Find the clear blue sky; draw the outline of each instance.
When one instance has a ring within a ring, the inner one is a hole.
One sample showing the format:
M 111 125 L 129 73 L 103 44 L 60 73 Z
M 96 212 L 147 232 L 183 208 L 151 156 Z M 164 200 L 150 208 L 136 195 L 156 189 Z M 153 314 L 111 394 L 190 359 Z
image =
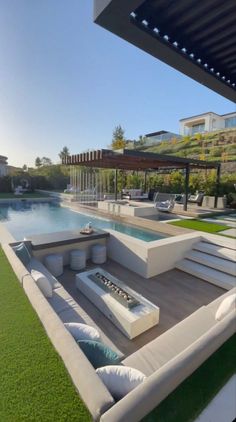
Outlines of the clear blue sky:
M 132 139 L 149 132 L 164 129 L 179 132 L 179 119 L 211 110 L 221 114 L 235 110 L 235 105 L 112 34 L 93 23 L 93 0 L 87 0 L 0 0 L 0 155 L 8 156 L 10 165 L 34 165 L 35 156 L 49 156 L 54 162 L 58 162 L 58 152 L 66 145 L 73 154 L 88 149 L 107 147 L 111 141 L 113 128 L 120 123 L 124 129 L 126 137 Z

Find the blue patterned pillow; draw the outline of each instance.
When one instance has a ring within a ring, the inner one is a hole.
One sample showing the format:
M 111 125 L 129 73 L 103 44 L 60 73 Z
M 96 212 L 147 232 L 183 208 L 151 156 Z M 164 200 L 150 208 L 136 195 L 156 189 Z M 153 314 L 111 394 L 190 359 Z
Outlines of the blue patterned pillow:
M 29 263 L 31 259 L 31 256 L 25 244 L 23 242 L 16 246 L 13 246 L 12 248 L 16 254 L 17 256 L 26 267 Z
M 110 365 L 119 365 L 120 361 L 120 357 L 117 354 L 117 353 L 112 350 L 107 346 L 104 344 L 100 342 L 89 340 L 80 340 L 82 341 L 77 341 L 77 342 L 79 346 L 95 369 L 96 369 L 103 366 Z

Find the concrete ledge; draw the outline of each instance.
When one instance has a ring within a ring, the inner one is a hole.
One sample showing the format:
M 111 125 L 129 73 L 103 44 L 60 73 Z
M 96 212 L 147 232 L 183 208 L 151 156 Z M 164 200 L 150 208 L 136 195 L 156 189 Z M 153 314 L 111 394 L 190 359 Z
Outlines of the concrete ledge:
M 75 230 L 71 231 L 66 231 L 56 232 L 39 235 L 34 235 L 26 237 L 26 241 L 31 241 L 32 249 L 34 251 L 42 249 L 51 248 L 71 244 L 79 244 L 83 242 L 92 241 L 109 237 L 109 233 L 102 230 L 94 230 L 94 232 L 88 235 L 80 234 L 80 230 Z

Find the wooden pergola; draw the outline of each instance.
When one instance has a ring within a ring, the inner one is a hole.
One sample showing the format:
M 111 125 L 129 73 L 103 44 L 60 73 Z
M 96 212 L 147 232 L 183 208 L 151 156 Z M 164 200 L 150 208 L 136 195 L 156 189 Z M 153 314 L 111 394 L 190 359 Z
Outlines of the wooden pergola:
M 76 166 L 82 166 L 94 168 L 100 168 L 115 169 L 115 197 L 117 200 L 117 171 L 120 170 L 142 171 L 146 172 L 164 170 L 172 170 L 185 169 L 185 195 L 184 210 L 186 211 L 187 207 L 189 188 L 189 177 L 191 169 L 216 169 L 216 182 L 215 201 L 214 206 L 217 207 L 217 203 L 219 191 L 220 177 L 220 163 L 216 162 L 210 162 L 188 158 L 178 157 L 134 150 L 130 150 L 126 149 L 122 150 L 115 150 L 101 149 L 69 156 L 66 156 L 62 164 Z

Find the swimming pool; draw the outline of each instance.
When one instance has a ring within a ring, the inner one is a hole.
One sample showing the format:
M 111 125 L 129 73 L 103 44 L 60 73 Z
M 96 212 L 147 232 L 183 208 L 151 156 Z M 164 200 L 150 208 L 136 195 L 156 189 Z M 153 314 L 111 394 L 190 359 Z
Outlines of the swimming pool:
M 40 234 L 68 230 L 79 229 L 89 222 L 91 222 L 93 227 L 103 229 L 112 229 L 117 231 L 148 242 L 168 237 L 166 235 L 141 229 L 111 220 L 98 217 L 91 215 L 73 211 L 67 208 L 61 206 L 57 203 L 36 203 L 25 201 L 19 201 L 9 204 L 0 204 L 0 222 L 3 223 L 16 240 L 21 240 L 25 237 L 35 234 Z

